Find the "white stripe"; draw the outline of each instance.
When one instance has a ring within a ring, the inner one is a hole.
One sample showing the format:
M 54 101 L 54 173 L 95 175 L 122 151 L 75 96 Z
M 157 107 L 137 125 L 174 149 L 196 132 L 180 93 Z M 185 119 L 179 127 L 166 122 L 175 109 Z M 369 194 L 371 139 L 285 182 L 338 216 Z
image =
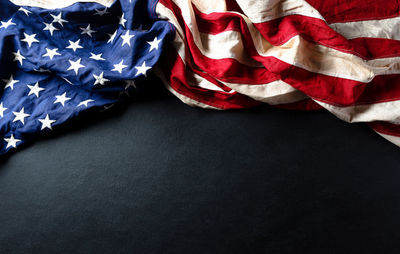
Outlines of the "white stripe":
M 286 16 L 291 15 L 299 15 L 311 17 L 316 18 L 323 20 L 324 19 L 319 12 L 304 0 L 237 0 L 238 5 L 240 6 L 246 16 L 254 23 L 260 23 L 265 22 Z
M 238 84 L 223 82 L 224 84 L 237 92 L 259 101 L 272 105 L 276 105 L 283 104 L 292 103 L 308 98 L 305 94 L 299 91 L 288 84 L 280 80 L 279 80 L 264 84 L 256 84 L 252 85 L 244 84 Z
M 400 17 L 391 18 L 378 20 L 374 20 L 360 21 L 341 23 L 334 23 L 329 25 L 332 29 L 339 33 L 348 39 L 352 39 L 361 37 L 376 38 L 391 39 L 396 40 L 400 40 L 400 32 L 399 34 L 400 26 Z
M 395 124 L 400 124 L 400 111 L 395 109 L 400 109 L 400 100 L 394 101 L 377 103 L 371 104 L 342 107 L 336 106 L 329 104 L 317 100 L 313 100 L 341 119 L 348 122 L 361 122 L 384 121 L 391 122 Z
M 241 63 L 250 67 L 264 67 L 262 64 L 256 61 L 249 56 L 243 44 L 242 37 L 241 33 L 230 31 L 225 32 L 214 35 L 203 33 L 199 33 L 200 42 L 196 41 L 196 45 L 200 50 L 202 54 L 210 58 L 215 59 L 224 59 L 229 58 L 234 59 Z M 221 47 L 223 44 L 223 50 Z M 214 48 L 217 46 L 219 48 Z
M 394 144 L 400 147 L 400 137 L 395 136 L 381 133 L 377 131 L 374 131 L 384 138 Z
M 187 80 L 189 85 L 194 87 L 198 87 L 209 90 L 216 91 L 229 94 L 229 93 L 233 93 L 236 91 L 232 90 L 228 92 L 226 91 L 225 91 L 211 82 L 197 74 L 189 70 L 186 70 L 185 75 L 186 73 Z
M 289 64 L 302 68 L 311 72 L 322 74 L 329 76 L 349 79 L 361 82 L 368 83 L 376 76 L 381 75 L 400 73 L 400 57 L 385 58 L 370 60 L 365 60 L 355 55 L 343 52 L 321 45 L 309 42 L 298 35 L 293 37 L 287 42 L 281 46 L 274 47 L 265 50 L 265 45 L 255 44 L 257 50 L 260 55 L 265 57 L 272 56 Z
M 172 44 L 178 53 L 181 58 L 182 59 L 186 59 L 185 48 L 185 35 L 175 16 L 171 10 L 159 2 L 156 7 L 156 11 L 157 15 L 160 19 L 164 19 L 169 21 L 174 26 L 176 30 L 176 34 Z M 185 60 L 184 63 L 186 64 Z
M 115 0 L 80 0 L 82 1 L 76 0 L 8 0 L 11 1 L 14 5 L 24 6 L 37 7 L 49 9 L 65 8 L 66 7 L 79 2 L 95 2 L 103 5 L 107 7 L 110 7 Z
M 202 12 L 203 13 L 207 14 L 215 12 L 228 12 L 228 9 L 226 4 L 226 0 L 191 0 L 192 4 L 194 4 L 198 10 Z
M 222 110 L 221 108 L 214 107 L 201 102 L 197 101 L 186 96 L 176 91 L 168 84 L 164 82 L 164 84 L 168 90 L 184 103 L 188 105 L 193 107 L 197 107 L 209 109 Z

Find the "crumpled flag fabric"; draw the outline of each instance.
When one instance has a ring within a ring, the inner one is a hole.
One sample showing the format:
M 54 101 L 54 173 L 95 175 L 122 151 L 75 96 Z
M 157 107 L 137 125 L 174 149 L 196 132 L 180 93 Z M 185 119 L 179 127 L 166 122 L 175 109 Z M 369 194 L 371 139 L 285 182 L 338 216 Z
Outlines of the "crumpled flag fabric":
M 91 108 L 100 108 L 121 100 L 142 87 L 147 75 L 158 60 L 166 42 L 172 39 L 175 31 L 169 22 L 157 19 L 155 12 L 156 1 L 131 1 L 127 0 L 115 1 L 106 0 L 82 2 L 73 0 L 63 1 L 47 0 L 12 0 L 12 2 L 6 0 L 0 2 L 0 78 L 2 85 L 0 100 L 0 135 L 1 139 L 0 154 L 4 154 L 42 135 L 52 131 L 52 129 Z
M 308 110 L 325 109 L 346 122 L 365 122 L 379 134 L 400 146 L 400 93 L 399 84 L 400 62 L 400 20 L 397 0 L 378 1 L 368 0 L 337 1 L 301 0 L 161 0 L 157 1 L 107 0 L 78 1 L 74 0 L 12 0 L 0 3 L 0 62 L 2 67 L 0 74 L 4 86 L 0 102 L 0 133 L 3 137 L 0 154 L 6 153 L 52 129 L 89 108 L 104 106 L 121 100 L 121 96 L 132 90 L 140 89 L 148 73 L 154 70 L 173 94 L 189 105 L 217 109 L 234 109 L 251 107 L 264 103 L 283 108 Z
M 234 1 L 212 0 L 160 0 L 156 8 L 157 13 L 160 17 L 173 23 L 177 31 L 174 41 L 165 52 L 159 72 L 168 88 L 184 102 L 194 106 L 220 109 L 243 108 L 262 103 L 293 109 L 325 109 L 347 122 L 366 122 L 377 132 L 395 144 L 400 145 L 400 46 L 398 0 L 379 1 L 367 0 L 338 1 L 334 0 L 238 0 Z

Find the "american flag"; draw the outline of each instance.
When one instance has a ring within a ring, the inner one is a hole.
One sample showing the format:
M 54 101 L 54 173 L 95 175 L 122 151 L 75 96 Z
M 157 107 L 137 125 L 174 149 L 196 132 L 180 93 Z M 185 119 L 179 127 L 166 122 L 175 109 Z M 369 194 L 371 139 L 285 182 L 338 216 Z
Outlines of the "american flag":
M 0 77 L 3 81 L 3 89 L 0 101 L 0 134 L 3 143 L 0 147 L 0 154 L 6 153 L 52 129 L 89 108 L 101 107 L 121 100 L 125 93 L 143 86 L 148 72 L 154 71 L 174 95 L 188 105 L 217 109 L 233 109 L 251 107 L 264 103 L 290 109 L 312 110 L 325 109 L 347 122 L 366 122 L 380 135 L 400 146 L 400 32 L 400 17 L 397 0 L 378 1 L 298 0 L 137 0 L 95 0 L 87 1 L 65 0 L 5 0 L 0 3 L 0 56 L 1 64 Z

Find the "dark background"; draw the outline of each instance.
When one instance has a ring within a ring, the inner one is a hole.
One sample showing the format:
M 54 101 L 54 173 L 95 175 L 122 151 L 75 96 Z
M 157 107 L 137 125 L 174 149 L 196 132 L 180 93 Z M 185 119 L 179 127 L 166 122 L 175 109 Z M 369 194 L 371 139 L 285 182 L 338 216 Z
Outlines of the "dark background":
M 325 253 L 400 253 L 400 150 L 362 124 L 348 124 L 325 112 L 302 112 L 281 110 L 265 106 L 241 111 L 214 111 L 188 107 L 158 86 L 158 93 L 145 96 L 128 105 L 121 106 L 109 111 L 82 117 L 55 131 L 53 135 L 2 159 L 0 169 L 0 253 Z

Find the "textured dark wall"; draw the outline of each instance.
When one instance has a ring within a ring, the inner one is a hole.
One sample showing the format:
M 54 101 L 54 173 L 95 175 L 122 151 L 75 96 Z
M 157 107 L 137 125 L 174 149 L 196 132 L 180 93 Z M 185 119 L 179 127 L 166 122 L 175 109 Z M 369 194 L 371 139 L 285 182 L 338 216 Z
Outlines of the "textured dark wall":
M 2 160 L 0 171 L 0 253 L 292 253 L 400 253 L 400 150 L 374 133 L 364 125 L 344 123 L 326 112 L 295 112 L 263 107 L 248 110 L 224 112 L 190 108 L 171 96 L 160 94 L 153 100 L 136 101 L 117 114 L 118 110 L 79 119 L 55 133 L 54 137 L 42 140 Z

